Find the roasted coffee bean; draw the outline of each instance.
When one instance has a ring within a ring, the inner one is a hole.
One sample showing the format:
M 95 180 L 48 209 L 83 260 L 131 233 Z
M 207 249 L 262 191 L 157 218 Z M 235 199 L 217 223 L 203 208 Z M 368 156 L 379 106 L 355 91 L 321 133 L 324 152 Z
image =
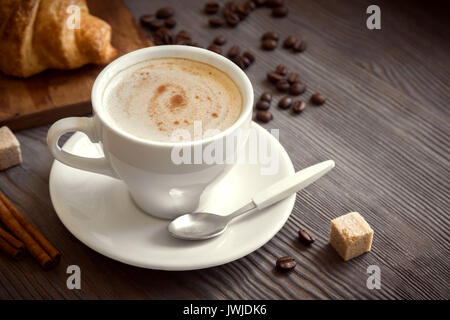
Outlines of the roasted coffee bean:
M 270 107 L 270 102 L 268 101 L 262 100 L 260 99 L 256 104 L 256 106 L 255 104 L 256 109 L 261 110 L 268 110 Z
M 267 39 L 262 42 L 262 48 L 265 50 L 270 51 L 274 50 L 277 46 L 277 41 L 272 39 Z
M 256 6 L 255 2 L 251 0 L 247 0 L 244 5 L 245 10 L 249 13 L 255 9 L 256 7 Z
M 225 44 L 227 41 L 227 40 L 224 36 L 220 35 L 216 37 L 215 37 L 213 41 L 214 43 L 215 44 L 220 46 Z
M 160 9 L 156 12 L 156 17 L 159 19 L 164 19 L 172 17 L 174 14 L 174 10 L 172 8 L 168 7 L 164 7 Z
M 240 22 L 240 18 L 239 17 L 236 13 L 232 12 L 229 13 L 225 15 L 225 19 L 228 25 L 232 27 L 234 27 Z
M 276 269 L 277 267 L 278 271 L 285 272 L 289 271 L 295 268 L 296 264 L 296 262 L 294 258 L 289 256 L 285 256 L 278 259 L 277 258 L 276 265 Z
M 185 30 L 182 30 L 178 32 L 175 37 L 177 39 L 191 40 L 192 38 L 189 32 Z
M 265 5 L 266 0 L 252 0 L 252 2 L 257 6 L 255 7 L 260 7 Z
M 295 82 L 299 81 L 299 74 L 297 73 L 292 72 L 288 74 L 287 81 L 291 84 Z
M 311 96 L 311 102 L 316 105 L 321 105 L 325 103 L 326 101 L 326 100 L 320 93 L 316 93 Z
M 251 64 L 251 62 L 246 56 L 242 55 L 241 57 L 244 62 L 245 68 L 245 69 L 249 67 Z
M 175 44 L 180 45 L 187 45 L 189 44 L 191 40 L 179 38 L 175 38 L 174 41 Z
M 233 1 L 229 1 L 225 3 L 224 10 L 225 11 L 229 13 L 230 12 L 235 12 L 236 10 L 236 3 Z
M 258 110 L 256 114 L 256 119 L 261 122 L 266 123 L 272 120 L 273 118 L 272 114 L 268 111 L 260 110 Z
M 190 46 L 202 48 L 202 46 L 197 42 L 191 41 L 186 44 Z
M 176 25 L 176 20 L 173 19 L 173 18 L 169 18 L 165 20 L 164 19 L 164 24 L 167 28 L 171 29 L 175 27 Z
M 269 92 L 265 92 L 261 95 L 260 100 L 266 101 L 270 103 L 272 100 L 272 94 Z
M 245 51 L 243 54 L 243 56 L 247 58 L 250 62 L 251 63 L 253 63 L 255 60 L 255 56 L 249 51 Z
M 208 20 L 210 26 L 214 28 L 218 28 L 224 25 L 225 21 L 221 18 L 212 18 Z
M 237 56 L 233 58 L 232 57 L 232 61 L 242 69 L 244 70 L 246 67 L 245 63 L 242 56 Z
M 278 91 L 283 92 L 284 92 L 288 91 L 290 86 L 286 79 L 281 79 L 276 83 L 276 87 Z
M 248 15 L 249 12 L 246 10 L 243 4 L 238 4 L 236 7 L 236 13 L 238 16 L 240 20 L 244 20 Z
M 266 0 L 265 3 L 266 6 L 271 8 L 280 7 L 278 6 L 283 6 L 284 4 L 284 0 Z
M 173 38 L 171 34 L 170 30 L 165 27 L 161 27 L 163 28 L 159 28 L 154 34 L 154 36 L 155 40 L 159 40 L 156 42 L 160 42 L 162 44 L 173 44 Z
M 279 40 L 279 35 L 275 32 L 267 32 L 263 34 L 261 40 L 271 39 L 277 41 Z
M 236 45 L 233 46 L 229 49 L 227 53 L 228 57 L 232 58 L 237 57 L 240 53 L 240 47 Z
M 285 6 L 279 6 L 272 9 L 272 16 L 275 17 L 280 18 L 284 17 L 288 15 L 288 8 Z
M 222 50 L 219 46 L 215 44 L 211 44 L 207 49 L 214 52 L 218 54 L 222 54 Z
M 220 7 L 220 4 L 216 2 L 209 2 L 205 4 L 204 8 L 204 12 L 209 15 L 215 14 L 219 11 Z
M 289 35 L 291 36 L 289 36 L 284 40 L 283 45 L 286 48 L 292 48 L 293 46 L 298 40 L 295 36 Z
M 267 74 L 267 78 L 270 82 L 274 83 L 274 84 L 283 79 L 285 78 L 281 75 L 275 72 L 271 72 Z
M 292 109 L 294 113 L 298 114 L 302 112 L 306 107 L 306 103 L 304 101 L 298 100 L 294 100 L 292 104 Z
M 306 90 L 306 86 L 304 83 L 297 81 L 290 85 L 289 92 L 290 94 L 295 96 L 304 93 Z
M 298 40 L 293 46 L 293 50 L 296 52 L 302 52 L 306 50 L 307 45 L 306 41 L 302 40 Z
M 291 107 L 292 103 L 292 98 L 288 96 L 285 96 L 279 100 L 278 107 L 282 109 L 287 109 Z
M 140 21 L 141 25 L 145 26 L 149 26 L 150 23 L 155 20 L 155 19 L 154 15 L 150 14 L 145 14 L 140 17 Z
M 159 20 L 155 20 L 157 19 L 154 20 L 149 22 L 147 25 L 150 29 L 150 30 L 155 31 L 159 29 L 164 27 L 164 22 Z
M 286 66 L 282 65 L 278 65 L 276 69 L 276 72 L 284 76 L 287 75 L 288 71 L 288 68 Z
M 307 245 L 308 245 L 312 244 L 315 240 L 313 236 L 306 230 L 302 229 L 300 229 L 299 231 L 298 229 L 299 240 L 303 243 Z

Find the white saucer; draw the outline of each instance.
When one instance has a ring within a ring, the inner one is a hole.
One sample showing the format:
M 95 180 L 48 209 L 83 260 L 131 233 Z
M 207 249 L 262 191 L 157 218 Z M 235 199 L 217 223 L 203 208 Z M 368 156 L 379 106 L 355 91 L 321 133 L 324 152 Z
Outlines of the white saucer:
M 153 217 L 140 210 L 131 199 L 125 185 L 119 180 L 69 167 L 55 160 L 50 173 L 50 195 L 55 209 L 61 221 L 72 234 L 90 248 L 110 258 L 132 265 L 151 269 L 172 270 L 188 270 L 205 268 L 224 264 L 240 258 L 256 250 L 270 240 L 282 227 L 291 213 L 295 200 L 294 195 L 262 211 L 253 213 L 234 221 L 222 235 L 213 239 L 201 241 L 191 241 L 175 239 L 167 231 L 168 221 Z M 255 192 L 295 172 L 291 160 L 282 146 L 277 141 L 275 145 L 280 154 L 278 174 L 272 175 L 260 175 L 260 165 L 250 164 L 238 164 L 221 180 L 207 189 L 201 200 L 200 208 L 204 211 L 226 214 L 248 202 Z M 69 139 L 64 146 L 65 150 L 76 154 L 94 157 L 100 155 L 98 148 L 91 144 L 86 136 L 78 132 Z M 265 129 L 254 123 L 253 126 L 275 140 Z

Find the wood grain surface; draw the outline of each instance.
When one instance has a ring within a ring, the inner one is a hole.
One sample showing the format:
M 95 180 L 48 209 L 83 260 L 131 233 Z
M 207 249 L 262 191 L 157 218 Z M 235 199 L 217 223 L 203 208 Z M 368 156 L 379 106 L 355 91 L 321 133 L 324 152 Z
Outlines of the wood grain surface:
M 58 119 L 72 115 L 81 115 L 91 112 L 90 96 L 91 88 L 96 77 L 104 66 L 87 65 L 77 69 L 65 71 L 57 70 L 48 70 L 26 79 L 17 78 L 4 75 L 0 73 L 0 125 L 8 125 L 13 131 L 53 122 Z M 122 0 L 87 0 L 90 13 L 103 19 L 112 26 L 112 44 L 118 51 L 118 56 L 143 47 L 150 44 L 144 32 L 140 29 Z
M 308 107 L 300 116 L 294 116 L 275 107 L 279 93 L 272 106 L 274 120 L 263 126 L 280 129 L 280 139 L 290 156 L 297 170 L 326 159 L 335 159 L 336 167 L 330 174 L 298 194 L 294 209 L 287 223 L 277 235 L 263 247 L 240 260 L 210 269 L 185 272 L 168 272 L 140 269 L 111 260 L 87 248 L 69 233 L 57 218 L 49 198 L 48 179 L 52 158 L 47 150 L 45 140 L 48 126 L 17 132 L 25 158 L 22 165 L 0 173 L 0 187 L 23 212 L 64 254 L 58 269 L 44 273 L 29 257 L 16 263 L 0 255 L 0 298 L 62 299 L 137 298 L 162 299 L 450 299 L 449 197 L 450 189 L 450 110 L 450 62 L 449 3 L 444 1 L 378 1 L 382 14 L 382 30 L 371 31 L 366 28 L 366 9 L 372 2 L 364 0 L 320 0 L 286 1 L 291 13 L 284 19 L 271 18 L 269 9 L 258 9 L 236 28 L 210 29 L 201 9 L 205 1 L 127 0 L 127 4 L 136 18 L 167 4 L 176 9 L 177 28 L 190 30 L 196 41 L 207 47 L 216 35 L 223 34 L 229 39 L 225 49 L 236 44 L 255 53 L 257 62 L 246 71 L 254 86 L 256 98 L 266 89 L 275 92 L 265 79 L 265 74 L 281 63 L 300 73 L 309 88 L 302 98 L 307 99 L 317 90 L 327 97 L 327 103 L 320 107 Z M 359 211 L 375 231 L 372 252 L 344 263 L 328 244 L 329 220 L 351 211 Z M 295 54 L 280 48 L 270 53 L 259 50 L 261 33 L 274 30 L 283 37 L 295 33 L 308 40 L 307 52 Z M 80 265 L 82 272 L 82 290 L 66 289 L 66 267 L 72 264 Z M 274 271 L 276 257 L 293 255 L 299 264 L 288 276 Z M 366 287 L 367 269 L 372 264 L 381 268 L 381 290 L 370 290 Z M 298 228 L 307 228 L 316 236 L 316 242 L 308 249 L 297 241 Z

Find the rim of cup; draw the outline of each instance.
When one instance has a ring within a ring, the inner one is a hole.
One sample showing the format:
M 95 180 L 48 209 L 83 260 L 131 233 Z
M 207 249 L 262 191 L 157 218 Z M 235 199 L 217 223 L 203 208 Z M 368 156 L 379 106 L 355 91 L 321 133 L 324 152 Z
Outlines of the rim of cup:
M 152 146 L 170 147 L 185 146 L 192 146 L 209 143 L 224 138 L 242 126 L 251 116 L 253 108 L 253 88 L 250 81 L 247 76 L 234 62 L 223 56 L 206 49 L 188 46 L 176 45 L 163 45 L 161 46 L 147 47 L 130 52 L 116 59 L 106 66 L 99 74 L 94 82 L 91 94 L 91 99 L 94 116 L 99 118 L 103 125 L 107 126 L 111 130 L 117 134 L 136 143 Z M 106 113 L 103 104 L 103 95 L 112 78 L 120 72 L 137 63 L 156 58 L 184 58 L 209 64 L 221 70 L 230 76 L 236 84 L 241 92 L 243 100 L 241 113 L 236 122 L 222 132 L 207 138 L 195 140 L 174 142 L 170 141 L 160 141 L 141 138 L 131 134 L 117 127 Z M 223 70 L 224 67 L 230 70 Z

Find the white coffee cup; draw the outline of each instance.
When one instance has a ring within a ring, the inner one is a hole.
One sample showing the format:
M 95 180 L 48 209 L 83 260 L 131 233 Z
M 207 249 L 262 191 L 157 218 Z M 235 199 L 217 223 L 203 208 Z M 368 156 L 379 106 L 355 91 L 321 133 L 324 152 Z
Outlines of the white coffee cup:
M 236 134 L 239 129 L 244 133 L 250 128 L 253 102 L 253 88 L 246 74 L 230 60 L 208 50 L 187 46 L 170 45 L 144 48 L 127 54 L 110 63 L 98 76 L 94 83 L 91 96 L 94 117 L 74 117 L 62 119 L 54 123 L 48 131 L 47 142 L 51 153 L 58 161 L 75 168 L 109 176 L 123 181 L 127 186 L 134 201 L 141 209 L 150 214 L 165 219 L 172 219 L 178 216 L 195 210 L 198 206 L 200 197 L 207 186 L 224 175 L 234 164 L 175 164 L 171 159 L 172 148 L 176 147 L 203 148 L 222 139 L 224 146 L 227 138 Z M 105 110 L 103 103 L 103 93 L 110 80 L 119 72 L 141 61 L 164 57 L 175 57 L 191 59 L 209 64 L 227 73 L 234 81 L 240 89 L 243 97 L 243 105 L 241 115 L 234 124 L 219 134 L 200 140 L 181 142 L 161 142 L 136 137 L 118 128 Z M 93 143 L 98 143 L 102 146 L 105 157 L 99 158 L 80 157 L 62 150 L 57 144 L 61 135 L 74 131 L 80 131 L 86 134 Z M 234 153 L 240 146 L 236 143 L 233 149 L 225 148 L 223 152 Z

